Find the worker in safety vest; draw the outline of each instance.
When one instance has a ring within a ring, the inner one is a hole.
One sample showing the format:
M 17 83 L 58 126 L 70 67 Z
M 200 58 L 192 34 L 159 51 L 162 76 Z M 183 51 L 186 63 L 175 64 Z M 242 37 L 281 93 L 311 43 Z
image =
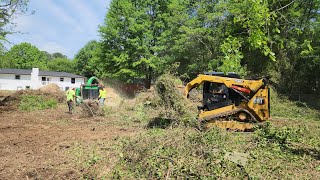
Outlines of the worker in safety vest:
M 104 86 L 101 86 L 99 91 L 99 95 L 98 99 L 100 103 L 100 106 L 103 107 L 104 106 L 104 102 L 106 98 L 107 93 Z
M 67 101 L 69 112 L 71 115 L 73 111 L 73 102 L 74 102 L 76 97 L 75 92 L 75 88 L 73 88 L 69 89 L 66 93 L 67 99 Z

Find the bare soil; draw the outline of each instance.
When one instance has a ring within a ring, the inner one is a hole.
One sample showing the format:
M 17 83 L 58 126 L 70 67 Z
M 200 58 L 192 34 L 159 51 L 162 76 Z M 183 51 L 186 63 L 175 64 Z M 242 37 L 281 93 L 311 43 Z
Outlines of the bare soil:
M 82 118 L 67 113 L 67 109 L 66 105 L 60 104 L 58 108 L 46 110 L 30 112 L 8 111 L 2 111 L 0 118 L 0 179 L 79 179 L 83 173 L 79 168 L 75 167 L 74 158 L 67 153 L 78 143 L 89 145 L 102 140 L 112 142 L 114 138 L 121 137 L 131 136 L 137 133 L 137 130 L 118 126 L 108 122 L 112 121 L 112 118 L 105 117 L 87 118 Z
M 38 89 L 43 92 L 54 93 L 63 92 L 58 85 L 54 83 L 51 83 L 47 85 L 40 88 Z

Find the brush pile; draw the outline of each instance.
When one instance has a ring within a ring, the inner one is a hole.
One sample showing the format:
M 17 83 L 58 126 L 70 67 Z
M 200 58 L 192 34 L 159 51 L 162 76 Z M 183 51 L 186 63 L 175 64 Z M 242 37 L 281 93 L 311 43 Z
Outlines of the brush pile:
M 173 125 L 195 126 L 197 123 L 196 117 L 197 113 L 197 110 L 191 101 L 184 97 L 181 90 L 182 83 L 179 79 L 174 76 L 170 74 L 164 74 L 159 77 L 155 83 L 156 95 L 160 98 L 154 98 L 157 99 L 157 105 L 161 111 L 160 114 L 161 118 L 170 119 Z

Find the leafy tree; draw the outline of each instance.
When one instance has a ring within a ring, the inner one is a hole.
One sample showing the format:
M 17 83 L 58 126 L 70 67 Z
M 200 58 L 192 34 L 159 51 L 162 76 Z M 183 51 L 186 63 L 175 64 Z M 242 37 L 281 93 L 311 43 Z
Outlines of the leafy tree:
M 125 80 L 131 80 L 135 78 L 145 78 L 145 87 L 149 88 L 154 72 L 160 66 L 157 66 L 160 61 L 159 56 L 159 50 L 157 44 L 162 33 L 166 28 L 166 13 L 168 9 L 169 1 L 151 0 L 142 1 L 120 0 L 115 0 L 111 2 L 104 26 L 99 27 L 102 38 L 102 58 L 105 69 L 109 69 L 103 74 L 106 76 L 116 77 Z
M 47 56 L 36 47 L 32 45 L 29 43 L 22 43 L 12 47 L 4 56 L 4 59 L 9 62 L 9 67 L 7 68 L 29 69 L 35 67 L 37 67 L 43 70 L 47 69 Z
M 56 52 L 52 54 L 51 55 L 53 59 L 59 58 L 63 58 L 67 59 L 67 56 L 62 54 L 63 53 L 57 52 Z
M 232 66 L 234 70 L 244 74 L 244 71 L 234 67 L 240 67 L 243 55 L 234 54 L 237 59 L 222 62 L 225 57 L 228 57 L 225 52 L 230 51 L 242 53 L 240 48 L 242 44 L 247 45 L 253 49 L 261 50 L 264 55 L 269 57 L 273 60 L 275 59 L 274 54 L 267 45 L 269 41 L 265 32 L 260 29 L 261 21 L 266 21 L 271 16 L 266 5 L 260 1 L 244 0 L 246 1 L 209 1 L 205 0 L 201 1 L 182 0 L 162 1 L 149 1 L 139 2 L 127 0 L 114 0 L 107 15 L 105 25 L 100 28 L 103 41 L 102 45 L 103 57 L 105 68 L 109 70 L 112 66 L 112 70 L 106 73 L 107 76 L 119 77 L 124 79 L 140 77 L 145 77 L 147 81 L 146 87 L 148 87 L 152 78 L 156 73 L 160 74 L 173 63 L 178 62 L 180 63 L 179 73 L 197 74 L 207 70 L 217 70 L 220 65 L 224 64 L 220 70 L 224 70 L 231 69 L 226 66 Z M 226 41 L 229 37 L 234 38 L 239 40 L 239 46 L 228 46 L 235 49 L 225 49 Z M 255 8 L 253 13 L 247 9 L 251 6 Z M 238 37 L 238 33 L 243 35 Z
M 281 92 L 290 93 L 319 93 L 320 89 L 319 85 L 320 80 L 319 75 L 319 68 L 316 64 L 319 58 L 319 40 L 316 36 L 320 34 L 319 20 L 320 16 L 319 12 L 320 8 L 320 0 L 299 0 L 297 1 L 284 1 L 279 4 L 271 7 L 278 14 L 278 18 L 275 19 L 274 24 L 278 26 L 279 31 L 277 33 L 273 32 L 271 35 L 274 42 L 273 48 L 281 61 L 277 61 L 276 63 L 268 64 L 268 69 L 271 69 L 271 75 L 273 76 L 273 80 L 278 83 L 277 87 Z
M 4 54 L 3 54 L 1 55 L 0 56 L 0 68 L 9 68 L 10 67 L 10 63 Z
M 27 5 L 29 1 L 30 0 L 0 0 L 0 50 L 2 49 L 3 51 L 3 42 L 6 41 L 6 35 L 9 34 L 13 33 L 13 29 L 12 31 L 13 26 L 8 26 L 13 24 L 12 21 L 16 14 L 17 15 L 21 13 L 25 13 L 27 10 Z
M 209 62 L 217 56 L 217 55 L 212 52 L 217 52 L 215 48 L 219 47 L 214 38 L 218 39 L 219 35 L 214 37 L 208 35 L 213 33 L 213 29 L 205 27 L 201 13 L 205 13 L 203 9 L 199 9 L 201 5 L 200 2 L 192 1 L 184 1 L 174 0 L 168 6 L 167 12 L 161 16 L 166 18 L 165 19 L 166 28 L 158 39 L 157 47 L 160 61 L 157 65 L 158 67 L 165 66 L 160 69 L 160 73 L 165 69 L 169 68 L 172 64 L 177 62 L 181 65 L 178 70 L 180 74 L 195 75 L 206 70 L 208 70 Z
M 54 71 L 60 72 L 64 72 L 75 73 L 75 65 L 74 61 L 68 60 L 70 59 L 62 58 L 56 58 L 56 59 L 49 61 L 48 62 L 47 66 L 49 70 Z
M 113 0 L 106 16 L 105 23 L 99 30 L 102 38 L 100 58 L 90 62 L 99 67 L 95 72 L 102 76 L 117 77 L 125 80 L 137 78 L 143 78 L 147 79 L 146 87 L 149 87 L 151 79 L 169 69 L 175 63 L 181 64 L 177 72 L 181 75 L 185 73 L 191 77 L 201 72 L 210 70 L 229 71 L 234 71 L 246 76 L 259 76 L 270 75 L 281 92 L 302 93 L 320 93 L 320 73 L 319 64 L 320 42 L 319 38 L 320 32 L 319 20 L 320 16 L 320 0 L 285 0 L 281 1 L 253 0 L 183 0 L 153 1 Z
M 54 59 L 52 55 L 53 54 L 48 53 L 50 52 L 45 51 L 41 51 L 47 58 L 49 61 Z
M 62 58 L 67 59 L 68 57 L 67 56 L 62 54 L 63 53 L 58 52 L 52 53 L 52 54 L 46 51 L 41 51 L 48 57 L 46 58 L 50 61 L 51 60 L 53 60 L 57 58 Z
M 75 63 L 75 67 L 77 72 L 87 77 L 90 77 L 96 74 L 96 72 L 102 64 L 101 65 L 99 61 L 98 63 L 98 54 L 100 50 L 100 45 L 97 41 L 93 40 L 91 41 L 89 41 L 75 56 L 75 60 L 74 58 Z

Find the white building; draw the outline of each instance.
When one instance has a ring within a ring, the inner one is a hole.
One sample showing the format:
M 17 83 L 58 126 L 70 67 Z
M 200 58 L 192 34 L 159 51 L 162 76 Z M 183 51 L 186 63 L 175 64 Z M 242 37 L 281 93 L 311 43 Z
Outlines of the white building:
M 42 71 L 38 68 L 26 69 L 0 69 L 0 90 L 10 90 L 33 89 L 37 89 L 48 84 L 53 83 L 57 84 L 62 90 L 66 90 L 73 87 L 80 87 L 80 85 L 84 83 L 85 77 L 74 74 L 64 72 Z

